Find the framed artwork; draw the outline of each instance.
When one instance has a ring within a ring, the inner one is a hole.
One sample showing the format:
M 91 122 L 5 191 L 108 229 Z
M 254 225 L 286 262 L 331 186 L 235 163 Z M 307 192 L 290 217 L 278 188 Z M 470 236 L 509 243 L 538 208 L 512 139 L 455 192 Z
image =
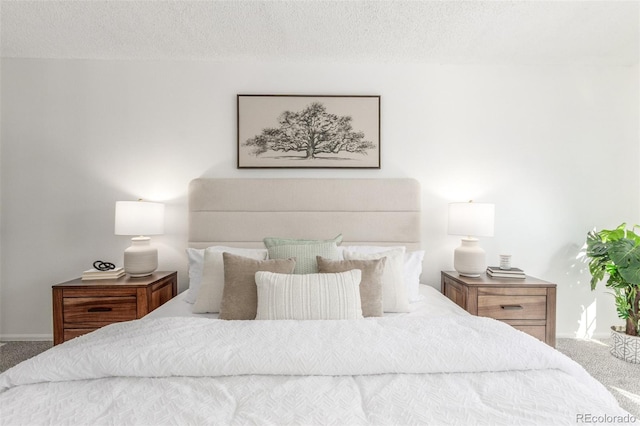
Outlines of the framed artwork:
M 237 95 L 238 153 L 237 168 L 380 168 L 380 96 L 274 95 Z

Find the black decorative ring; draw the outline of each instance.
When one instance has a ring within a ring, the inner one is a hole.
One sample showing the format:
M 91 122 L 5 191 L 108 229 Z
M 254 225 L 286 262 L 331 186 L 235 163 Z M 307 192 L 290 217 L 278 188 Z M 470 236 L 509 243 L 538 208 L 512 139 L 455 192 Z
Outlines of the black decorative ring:
M 115 265 L 113 263 L 101 261 L 102 260 L 98 260 L 93 263 L 93 267 L 98 270 L 101 271 L 107 271 L 115 269 Z

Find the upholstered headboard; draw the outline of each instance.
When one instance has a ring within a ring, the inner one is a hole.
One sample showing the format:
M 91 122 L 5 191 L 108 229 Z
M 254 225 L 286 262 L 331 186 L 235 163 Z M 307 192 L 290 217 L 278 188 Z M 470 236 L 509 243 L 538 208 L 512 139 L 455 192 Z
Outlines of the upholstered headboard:
M 200 248 L 216 245 L 251 247 L 263 247 L 263 237 L 271 236 L 288 238 L 329 239 L 339 234 L 343 234 L 343 245 L 403 245 L 410 249 L 420 249 L 420 185 L 415 179 L 218 179 L 201 178 L 191 181 L 189 189 L 189 247 Z

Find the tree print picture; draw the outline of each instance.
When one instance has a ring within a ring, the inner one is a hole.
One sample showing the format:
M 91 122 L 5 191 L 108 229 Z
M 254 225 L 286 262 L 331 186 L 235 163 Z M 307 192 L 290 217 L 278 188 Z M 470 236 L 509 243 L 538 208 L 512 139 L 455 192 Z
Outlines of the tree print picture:
M 290 95 L 238 95 L 237 103 L 238 121 L 238 168 L 380 168 L 380 96 L 324 96 Z

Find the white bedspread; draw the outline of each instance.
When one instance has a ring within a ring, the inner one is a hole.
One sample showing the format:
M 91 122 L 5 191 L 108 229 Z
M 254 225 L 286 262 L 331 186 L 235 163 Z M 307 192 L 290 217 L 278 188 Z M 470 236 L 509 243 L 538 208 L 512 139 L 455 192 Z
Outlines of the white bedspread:
M 431 318 L 387 318 L 350 321 L 225 321 L 186 317 L 147 319 L 111 325 L 58 346 L 11 369 L 0 375 L 0 401 L 2 424 L 413 424 L 575 424 L 578 414 L 626 416 L 609 392 L 574 362 L 543 343 L 500 322 L 491 319 L 457 315 Z

